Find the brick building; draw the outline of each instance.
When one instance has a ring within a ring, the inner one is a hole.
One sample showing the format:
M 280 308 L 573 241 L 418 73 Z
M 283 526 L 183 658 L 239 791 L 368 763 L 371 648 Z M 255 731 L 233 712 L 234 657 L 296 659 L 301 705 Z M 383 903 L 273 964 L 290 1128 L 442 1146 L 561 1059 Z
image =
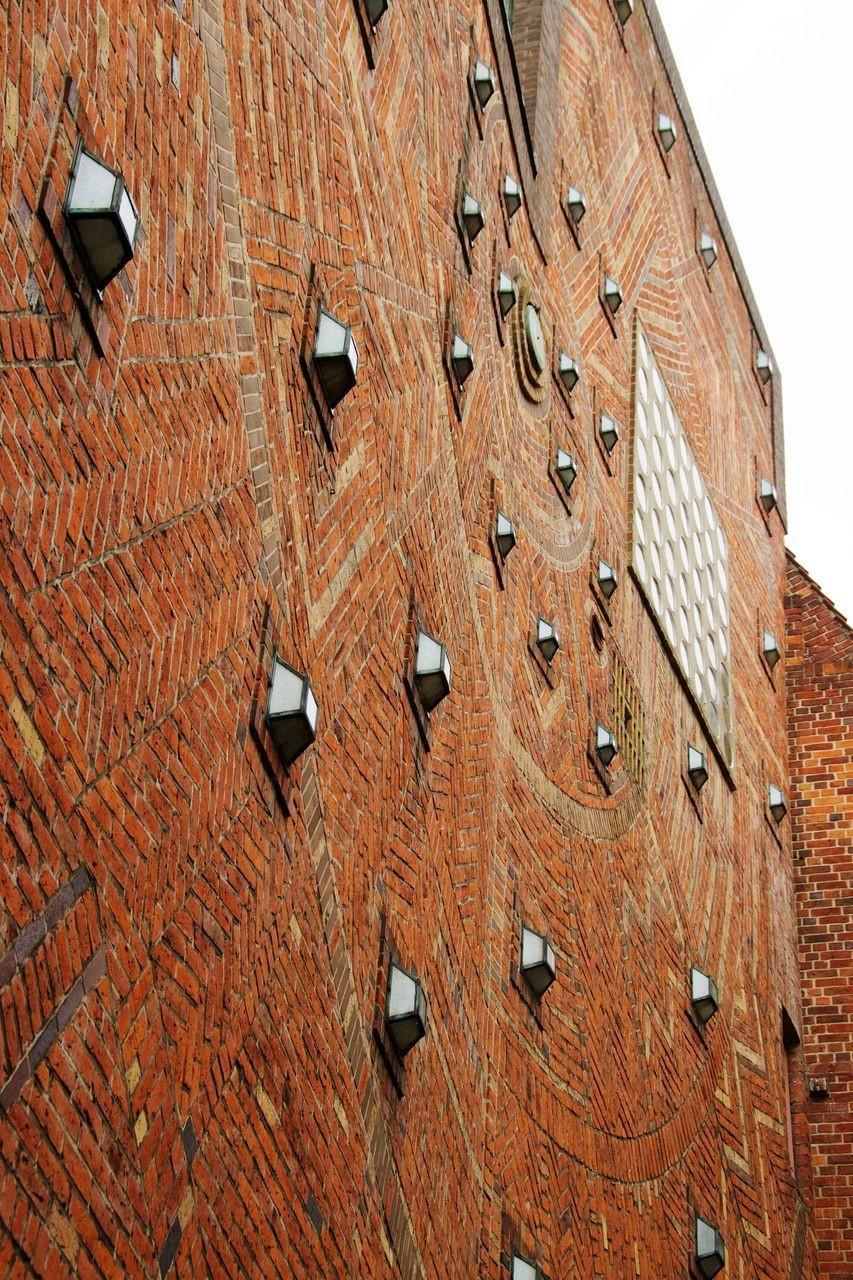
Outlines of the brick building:
M 850 627 L 793 556 L 789 555 L 785 619 L 792 833 L 799 932 L 804 1056 L 808 1087 L 806 1110 L 813 1162 L 813 1200 L 821 1276 L 842 1278 L 853 1274 L 853 910 L 853 634 Z
M 795 912 L 785 706 L 785 563 L 781 400 L 771 352 L 652 0 L 514 0 L 445 0 L 178 0 L 173 4 L 9 0 L 0 19 L 5 88 L 0 169 L 2 852 L 0 859 L 0 1275 L 399 1277 L 681 1277 L 721 1273 L 733 1277 L 817 1277 L 806 1084 Z M 313 744 L 302 714 L 268 720 L 272 671 L 308 676 L 319 707 Z M 426 1034 L 401 1056 L 402 1025 L 387 1022 L 392 974 L 417 978 Z M 430 677 L 417 665 L 421 630 L 443 647 Z M 106 188 L 111 222 L 84 221 Z M 123 174 L 125 190 L 86 157 Z

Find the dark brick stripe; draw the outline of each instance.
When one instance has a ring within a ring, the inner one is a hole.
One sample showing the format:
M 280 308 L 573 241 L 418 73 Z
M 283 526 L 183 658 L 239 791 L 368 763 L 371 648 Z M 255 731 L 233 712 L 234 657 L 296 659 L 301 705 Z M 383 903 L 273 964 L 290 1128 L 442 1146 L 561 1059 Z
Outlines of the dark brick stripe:
M 65 1030 L 86 995 L 105 977 L 107 972 L 104 948 L 100 946 L 60 1004 L 50 1015 L 40 1029 L 27 1053 L 20 1060 L 0 1091 L 0 1106 L 6 1113 L 18 1099 L 26 1083 L 46 1056 L 57 1037 Z
M 165 1276 L 174 1261 L 182 1236 L 182 1230 L 179 1218 L 176 1214 L 159 1255 L 159 1267 L 161 1276 Z
M 56 927 L 68 911 L 93 883 L 86 868 L 81 866 L 74 871 L 69 879 L 53 894 L 40 914 L 19 933 L 12 946 L 0 961 L 0 987 L 5 986 L 13 977 L 17 969 L 36 949 Z

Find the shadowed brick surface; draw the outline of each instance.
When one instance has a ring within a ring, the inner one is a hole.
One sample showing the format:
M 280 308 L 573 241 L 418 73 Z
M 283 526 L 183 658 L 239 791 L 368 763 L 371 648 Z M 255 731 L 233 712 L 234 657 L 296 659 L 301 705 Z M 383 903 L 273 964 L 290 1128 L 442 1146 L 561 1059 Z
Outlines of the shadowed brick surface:
M 813 1156 L 813 1200 L 820 1261 L 820 1275 L 835 1280 L 853 1274 L 853 954 L 853 634 L 850 627 L 792 555 L 788 557 L 785 617 L 792 825 L 803 1002 L 804 1059 L 807 1077 L 826 1086 L 815 1090 L 805 1107 Z
M 790 826 L 766 818 L 767 781 L 788 789 L 783 671 L 770 680 L 760 657 L 760 626 L 782 633 L 785 562 L 779 513 L 765 521 L 755 499 L 757 475 L 781 477 L 778 390 L 762 391 L 752 370 L 758 321 L 736 275 L 685 128 L 665 168 L 652 136 L 652 98 L 672 91 L 643 5 L 621 37 L 605 0 L 541 1 L 524 29 L 523 76 L 536 81 L 530 140 L 524 132 L 497 0 L 394 0 L 367 54 L 354 0 L 186 0 L 181 4 L 9 0 L 0 18 L 5 94 L 0 151 L 0 775 L 4 824 L 0 860 L 0 1276 L 504 1277 L 512 1248 L 541 1261 L 546 1277 L 681 1279 L 688 1274 L 694 1207 L 721 1227 L 731 1278 L 816 1278 L 806 1135 L 795 1133 L 797 1182 L 789 1162 L 781 1007 L 800 1025 Z M 630 573 L 635 319 L 640 317 L 728 541 L 736 766 L 729 785 Z M 142 215 L 136 258 L 98 302 L 82 280 L 58 211 L 78 137 L 124 173 Z M 273 646 L 311 678 L 321 706 L 317 742 L 285 775 L 253 719 Z M 358 383 L 324 430 L 302 366 L 319 299 L 352 327 L 361 360 Z M 431 1028 L 393 1079 L 379 1046 L 389 947 L 425 983 Z M 522 389 L 521 322 L 499 334 L 490 291 L 497 266 L 526 281 L 539 304 L 549 363 L 533 400 Z M 449 647 L 453 689 L 421 734 L 405 691 L 415 618 Z M 596 721 L 612 722 L 616 664 L 643 709 L 642 781 L 617 760 L 606 773 L 589 753 Z M 521 920 L 553 941 L 559 976 L 539 1007 L 517 976 Z M 695 962 L 716 976 L 722 1008 L 702 1036 L 688 1017 L 687 972 Z M 453 222 L 462 182 L 483 201 L 487 225 L 466 262 Z M 450 318 L 475 348 L 475 374 L 455 397 L 445 371 Z M 475 52 L 501 71 L 501 89 L 481 116 L 465 84 Z M 489 539 L 497 502 L 516 521 L 519 543 L 498 580 Z M 708 752 L 711 776 L 697 807 L 681 782 L 687 740 Z M 550 673 L 530 652 L 537 612 L 556 620 L 563 645 Z M 573 353 L 582 371 L 570 412 L 549 371 L 556 343 Z M 557 446 L 580 463 L 569 514 L 548 474 Z M 589 209 L 577 247 L 559 206 L 569 180 L 584 189 Z M 589 583 L 599 553 L 618 570 L 620 587 L 605 610 Z M 525 207 L 508 225 L 498 195 L 505 171 L 525 181 Z M 598 295 L 604 268 L 621 282 L 626 304 L 611 328 Z M 709 277 L 696 251 L 696 225 L 718 232 L 721 259 Z M 595 440 L 602 408 L 619 421 L 623 437 L 609 461 Z

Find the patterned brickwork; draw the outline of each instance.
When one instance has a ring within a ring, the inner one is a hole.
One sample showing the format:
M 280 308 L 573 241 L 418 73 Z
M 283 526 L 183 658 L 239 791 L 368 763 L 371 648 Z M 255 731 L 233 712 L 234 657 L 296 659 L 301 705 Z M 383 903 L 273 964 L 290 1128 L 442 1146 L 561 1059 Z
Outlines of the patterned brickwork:
M 641 702 L 631 685 L 624 663 L 614 654 L 613 661 L 613 682 L 614 728 L 620 749 L 624 755 L 628 767 L 641 788 L 644 781 L 644 714 Z
M 821 1275 L 836 1280 L 853 1272 L 853 925 L 851 897 L 853 874 L 853 631 L 793 556 L 788 557 L 785 621 L 792 825 L 803 998 L 803 1055 L 811 1089 L 805 1107 L 813 1155 L 813 1196 Z
M 669 58 L 650 2 L 620 33 L 608 0 L 516 0 L 525 84 L 533 84 L 526 128 L 499 0 L 395 0 L 371 37 L 360 0 L 195 0 L 127 5 L 113 0 L 9 0 L 0 16 L 4 94 L 0 143 L 0 1133 L 0 1276 L 226 1276 L 429 1277 L 456 1273 L 503 1280 L 512 1248 L 541 1261 L 546 1277 L 683 1279 L 688 1273 L 694 1209 L 720 1225 L 732 1278 L 816 1278 L 804 1134 L 790 1167 L 781 1007 L 800 1025 L 790 830 L 766 818 L 767 781 L 788 787 L 783 683 L 760 659 L 760 625 L 781 635 L 785 565 L 779 513 L 765 521 L 754 497 L 757 474 L 781 476 L 778 405 L 752 372 L 758 318 L 684 127 L 665 167 L 651 133 L 652 92 L 666 93 Z M 629 568 L 635 316 L 642 322 L 727 541 L 736 768 L 725 777 Z M 60 212 L 77 138 L 123 171 L 142 215 L 135 259 L 98 301 L 86 284 Z M 257 715 L 270 645 L 311 678 L 321 706 L 317 742 L 285 772 Z M 361 359 L 357 385 L 329 419 L 305 369 L 319 301 L 351 326 Z M 427 990 L 430 1033 L 391 1072 L 381 1022 L 389 947 Z M 503 323 L 492 301 L 497 268 L 529 282 L 548 349 L 533 398 L 519 380 L 520 316 Z M 451 696 L 420 724 L 405 693 L 415 620 L 446 644 L 454 667 Z M 601 767 L 591 748 L 596 722 L 611 719 L 617 669 L 643 709 L 642 768 Z M 539 1003 L 518 975 L 521 920 L 553 940 L 558 979 Z M 716 976 L 722 1007 L 703 1034 L 689 1017 L 687 975 L 693 963 Z M 468 253 L 455 228 L 461 185 L 483 200 L 487 226 Z M 699 811 L 681 782 L 687 740 L 713 762 Z M 475 371 L 461 392 L 447 374 L 451 324 L 474 345 Z M 466 83 L 476 53 L 499 71 L 498 91 L 483 113 Z M 497 503 L 515 521 L 519 545 L 499 567 L 490 542 Z M 537 613 L 556 620 L 562 647 L 549 668 L 532 643 Z M 569 401 L 552 374 L 557 342 L 577 359 L 581 377 Z M 584 190 L 589 210 L 576 238 L 561 206 L 569 180 Z M 579 474 L 567 501 L 552 476 L 558 446 L 576 456 Z M 696 251 L 696 223 L 717 231 L 721 259 L 709 276 Z M 599 554 L 618 569 L 619 589 L 605 604 L 590 573 Z M 525 205 L 510 223 L 499 195 L 506 171 L 524 182 Z M 620 281 L 626 303 L 614 321 L 599 298 L 605 269 Z M 622 440 L 608 456 L 597 434 L 602 409 L 619 422 Z

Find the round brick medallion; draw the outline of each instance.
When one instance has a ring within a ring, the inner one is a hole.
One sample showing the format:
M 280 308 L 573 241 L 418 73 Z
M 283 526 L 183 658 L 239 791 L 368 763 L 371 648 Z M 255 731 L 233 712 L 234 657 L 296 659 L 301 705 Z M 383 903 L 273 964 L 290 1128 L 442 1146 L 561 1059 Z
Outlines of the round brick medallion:
M 538 312 L 533 303 L 528 303 L 525 312 L 525 325 L 528 353 L 535 368 L 540 373 L 544 370 L 546 363 L 546 352 L 544 338 Z
M 541 305 L 529 282 L 523 277 L 519 277 L 516 282 L 519 304 L 514 308 L 513 335 L 516 366 L 521 387 L 527 398 L 538 404 L 542 402 L 547 392 L 550 337 L 550 332 L 542 313 Z

